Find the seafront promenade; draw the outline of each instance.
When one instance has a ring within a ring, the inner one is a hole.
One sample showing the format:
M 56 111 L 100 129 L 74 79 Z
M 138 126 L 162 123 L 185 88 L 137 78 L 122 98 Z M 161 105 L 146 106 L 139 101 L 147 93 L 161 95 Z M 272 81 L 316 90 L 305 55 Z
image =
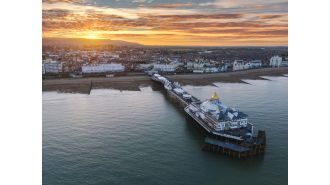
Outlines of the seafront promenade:
M 94 78 L 80 78 L 74 79 L 70 78 L 56 79 L 48 79 L 42 81 L 42 87 L 43 91 L 56 91 L 63 92 L 84 93 L 89 94 L 91 89 L 112 89 L 125 90 L 140 91 L 139 86 L 151 86 L 154 84 L 147 75 L 138 75 L 134 76 L 130 75 L 128 76 L 121 76 L 109 78 L 102 77 Z M 288 74 L 288 70 L 287 66 L 282 68 L 266 68 L 231 72 L 221 73 L 199 74 L 188 74 L 166 75 L 166 77 L 173 81 L 177 81 L 183 85 L 211 85 L 216 82 L 235 83 L 247 83 L 242 80 L 247 79 L 255 79 L 268 80 L 261 76 L 282 76 Z

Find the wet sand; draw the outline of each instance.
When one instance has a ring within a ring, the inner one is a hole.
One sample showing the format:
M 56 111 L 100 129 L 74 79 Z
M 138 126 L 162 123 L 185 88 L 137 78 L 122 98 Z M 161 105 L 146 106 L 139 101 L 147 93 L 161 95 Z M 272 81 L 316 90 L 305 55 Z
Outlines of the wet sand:
M 135 76 L 129 76 L 121 76 L 110 78 L 100 77 L 102 78 L 90 78 L 68 79 L 53 79 L 43 80 L 42 86 L 43 91 L 56 91 L 61 92 L 80 93 L 84 93 L 89 94 L 91 89 L 112 89 L 123 90 L 140 91 L 139 86 L 150 86 L 157 91 L 157 85 L 147 75 L 143 76 L 139 75 Z M 166 75 L 170 80 L 177 81 L 181 84 L 186 85 L 212 85 L 216 82 L 235 83 L 247 83 L 242 80 L 247 79 L 254 79 L 269 80 L 261 77 L 262 76 L 283 76 L 288 73 L 288 68 L 265 68 L 263 69 L 258 69 L 242 71 L 222 73 L 204 74 L 190 74 L 170 75 Z

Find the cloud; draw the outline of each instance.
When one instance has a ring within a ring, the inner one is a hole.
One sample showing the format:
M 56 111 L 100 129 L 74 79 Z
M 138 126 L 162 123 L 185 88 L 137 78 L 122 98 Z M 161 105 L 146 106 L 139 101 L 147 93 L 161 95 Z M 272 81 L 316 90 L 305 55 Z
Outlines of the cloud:
M 42 13 L 42 18 L 45 19 L 62 19 L 70 15 L 71 15 L 71 11 L 70 11 L 63 9 L 52 9 L 50 10 L 43 10 Z
M 252 13 L 276 13 L 274 12 L 281 13 L 287 13 L 288 11 L 288 1 L 286 0 L 214 0 L 216 1 L 203 2 L 198 4 L 199 7 L 202 8 L 210 10 L 215 9 L 221 9 L 221 11 L 225 12 L 229 12 L 233 13 L 237 12 Z
M 81 3 L 84 1 L 82 0 L 42 0 L 43 3 L 57 3 L 61 2 L 68 3 Z
M 152 0 L 133 0 L 132 3 L 151 3 L 154 1 Z
M 160 8 L 165 8 L 169 9 L 174 8 L 192 7 L 194 5 L 191 3 L 175 3 L 171 4 L 154 4 L 150 5 L 152 4 L 147 5 L 145 4 L 141 4 L 140 7 L 145 7 Z
M 220 8 L 229 8 L 246 7 L 254 7 L 259 5 L 264 6 L 270 6 L 281 3 L 286 2 L 288 1 L 286 0 L 266 0 L 268 1 L 262 0 L 217 0 L 212 4 Z
M 268 8 L 268 3 L 260 4 L 249 3 L 249 9 L 233 8 L 214 8 L 205 6 L 217 6 L 213 4 L 218 2 L 199 4 L 203 9 L 196 8 L 196 4 L 188 3 L 166 4 L 153 4 L 133 7 L 117 8 L 106 6 L 97 6 L 75 3 L 70 3 L 65 0 L 50 3 L 49 0 L 43 4 L 43 37 L 83 37 L 91 33 L 95 34 L 100 38 L 105 38 L 118 39 L 146 44 L 154 44 L 158 42 L 162 45 L 166 45 L 166 43 L 175 43 L 184 45 L 190 43 L 193 45 L 219 45 L 220 42 L 230 44 L 247 43 L 250 41 L 251 44 L 270 43 L 277 44 L 287 42 L 287 30 L 288 28 L 286 12 L 269 12 L 264 10 Z M 256 2 L 260 0 L 250 0 Z M 233 0 L 237 2 L 242 0 Z
M 185 15 L 163 15 L 149 16 L 151 17 L 159 19 L 163 19 L 180 20 L 185 20 L 208 19 L 235 19 L 243 17 L 243 14 L 189 14 Z
M 215 2 L 203 2 L 205 3 L 200 3 L 197 5 L 202 6 L 214 6 L 215 4 Z
M 241 15 L 229 15 L 225 14 L 205 15 L 200 14 L 192 15 L 161 15 L 157 16 L 151 15 L 144 15 L 137 19 L 127 19 L 123 17 L 115 15 L 95 14 L 86 15 L 74 14 L 70 14 L 66 11 L 58 10 L 54 11 L 43 11 L 43 29 L 48 31 L 55 30 L 96 31 L 106 32 L 109 31 L 116 31 L 130 33 L 138 33 L 147 34 L 152 32 L 155 33 L 171 33 L 182 34 L 186 33 L 193 34 L 244 34 L 242 33 L 253 35 L 257 33 L 265 33 L 258 30 L 269 29 L 286 29 L 288 24 L 266 24 L 261 21 L 245 21 L 240 19 Z M 236 17 L 237 21 L 225 22 L 212 21 L 214 22 L 205 21 L 210 18 L 228 18 L 232 19 Z M 272 33 L 276 34 L 278 32 L 267 32 L 269 36 Z M 190 20 L 194 20 L 197 22 L 187 22 Z M 59 18 L 51 18 L 54 15 Z M 250 31 L 252 30 L 256 30 L 256 32 Z
M 43 6 L 43 10 L 61 9 L 71 11 L 72 13 L 79 14 L 88 14 L 88 12 L 97 12 L 102 14 L 115 15 L 127 18 L 132 19 L 138 18 L 136 14 L 136 13 L 123 10 L 118 8 L 119 9 L 108 7 L 100 7 L 88 5 L 76 4 L 72 4 L 60 2 L 58 3 L 50 3 L 52 4 L 47 3 L 44 5 Z
M 270 15 L 272 14 L 268 15 L 263 15 L 257 16 L 261 19 L 275 19 L 283 17 L 285 15 L 278 15 L 280 14 L 274 15 Z

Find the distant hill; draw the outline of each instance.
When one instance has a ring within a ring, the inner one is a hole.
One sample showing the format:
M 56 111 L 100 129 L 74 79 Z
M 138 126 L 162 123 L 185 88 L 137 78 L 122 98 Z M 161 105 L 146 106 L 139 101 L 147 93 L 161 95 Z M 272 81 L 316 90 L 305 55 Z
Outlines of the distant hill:
M 92 39 L 74 38 L 43 38 L 42 41 L 43 41 L 42 45 L 45 46 L 77 46 L 77 47 L 89 45 L 87 46 L 100 46 L 105 45 L 124 46 L 143 46 L 141 45 L 136 43 L 119 40 L 103 39 Z

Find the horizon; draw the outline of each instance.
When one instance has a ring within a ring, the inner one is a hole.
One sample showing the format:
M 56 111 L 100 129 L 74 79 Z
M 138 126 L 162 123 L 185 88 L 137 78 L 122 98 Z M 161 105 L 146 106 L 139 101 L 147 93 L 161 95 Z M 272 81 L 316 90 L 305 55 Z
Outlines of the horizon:
M 200 47 L 211 48 L 232 48 L 237 47 L 241 48 L 254 47 L 266 47 L 264 48 L 271 47 L 288 47 L 288 45 L 150 45 L 137 43 L 123 40 L 119 40 L 102 38 L 95 39 L 83 38 L 68 38 L 50 37 L 44 37 L 41 39 L 80 39 L 88 41 L 94 41 L 92 40 L 99 41 L 120 41 L 130 43 L 134 45 L 136 44 L 136 47 L 189 47 L 196 48 Z M 108 44 L 111 45 L 115 45 L 113 44 Z
M 96 0 L 43 0 L 42 26 L 43 30 L 43 38 L 64 38 L 105 39 L 118 40 L 135 43 L 147 46 L 192 46 L 211 47 L 234 46 L 288 46 L 288 4 L 287 0 L 271 0 L 267 1 L 259 0 L 237 0 L 233 1 L 227 0 L 180 1 L 148 0 L 125 0 L 121 1 L 115 0 L 110 1 Z

